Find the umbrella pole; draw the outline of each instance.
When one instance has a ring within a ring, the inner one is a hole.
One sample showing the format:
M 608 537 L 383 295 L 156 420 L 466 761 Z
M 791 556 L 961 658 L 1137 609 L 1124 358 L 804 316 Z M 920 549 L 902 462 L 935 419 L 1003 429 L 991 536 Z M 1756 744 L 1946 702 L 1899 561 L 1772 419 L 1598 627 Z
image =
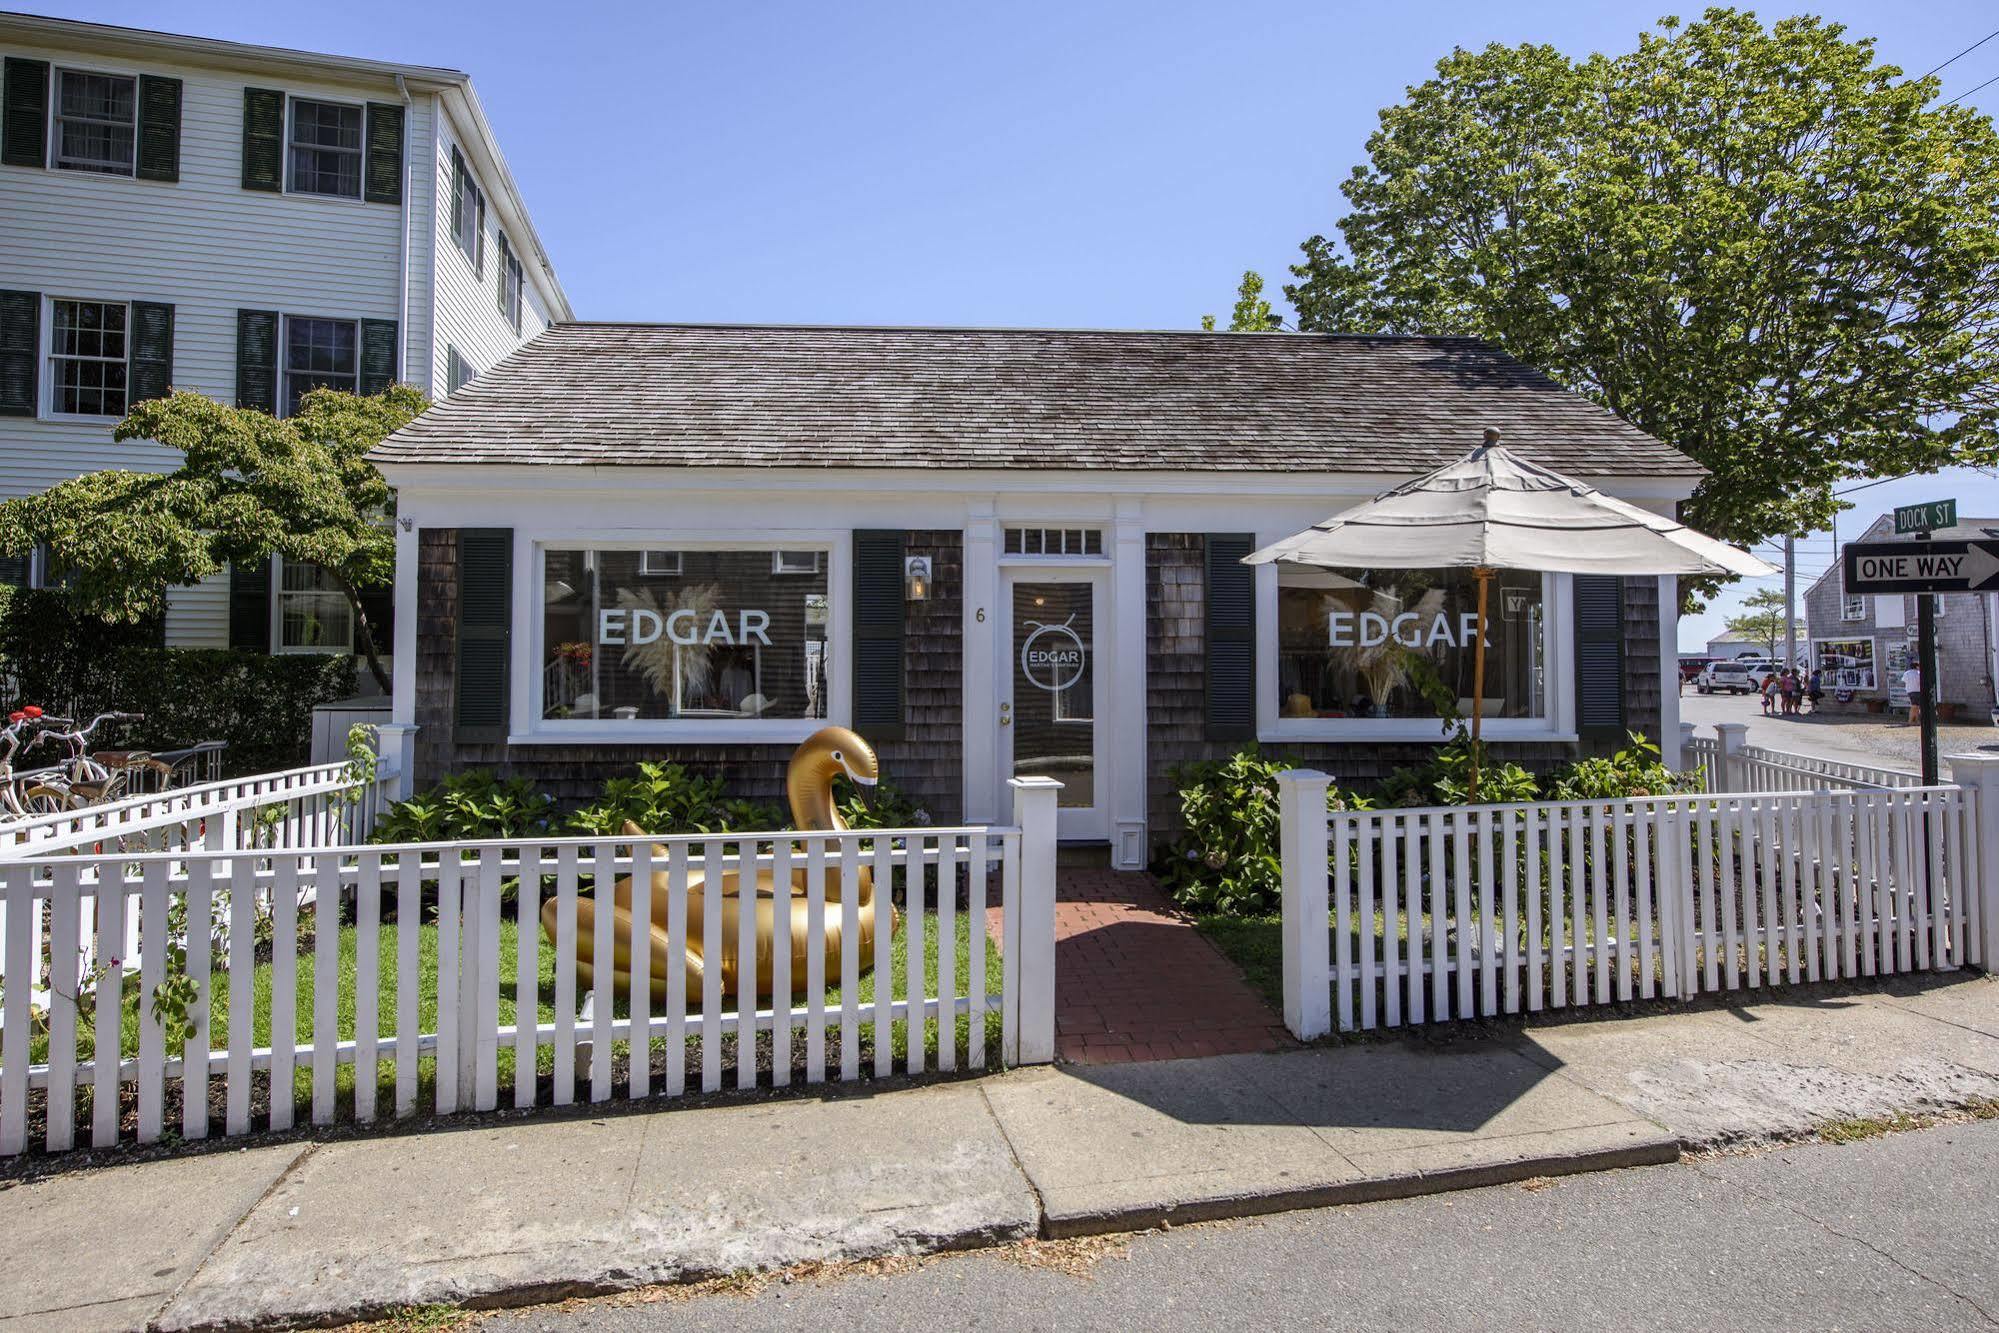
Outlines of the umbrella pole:
M 1468 804 L 1476 804 L 1478 797 L 1479 767 L 1481 753 L 1482 710 L 1485 670 L 1485 651 L 1489 584 L 1494 571 L 1489 567 L 1480 566 L 1474 569 L 1477 592 L 1476 638 L 1474 648 L 1474 689 L 1472 701 L 1471 763 L 1468 787 Z

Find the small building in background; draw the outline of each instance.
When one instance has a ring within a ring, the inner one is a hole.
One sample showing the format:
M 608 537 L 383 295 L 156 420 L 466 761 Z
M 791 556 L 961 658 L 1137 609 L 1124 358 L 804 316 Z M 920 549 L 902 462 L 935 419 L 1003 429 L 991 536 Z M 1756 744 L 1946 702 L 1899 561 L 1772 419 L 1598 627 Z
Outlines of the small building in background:
M 1734 631 L 1727 631 L 1710 639 L 1705 648 L 1706 656 L 1719 659 L 1731 659 L 1743 657 L 1782 656 L 1784 645 L 1781 636 L 1773 649 L 1768 641 L 1756 636 Z M 1807 626 L 1802 620 L 1797 623 L 1797 637 L 1801 647 L 1807 637 Z
M 1843 585 L 1842 562 L 1839 558 L 1805 593 L 1804 601 L 1813 661 L 1824 675 L 1825 707 L 1885 710 L 1907 707 L 1901 676 L 1917 656 L 1917 598 L 1912 595 L 1847 595 Z M 1993 596 L 1985 593 L 1960 593 L 1936 597 L 1939 715 L 1943 720 L 1986 721 L 1994 710 L 1995 641 Z M 1933 534 L 1940 540 L 1986 537 L 1999 528 L 1999 519 L 1970 518 Z M 1855 541 L 1895 540 L 1892 515 L 1880 515 Z

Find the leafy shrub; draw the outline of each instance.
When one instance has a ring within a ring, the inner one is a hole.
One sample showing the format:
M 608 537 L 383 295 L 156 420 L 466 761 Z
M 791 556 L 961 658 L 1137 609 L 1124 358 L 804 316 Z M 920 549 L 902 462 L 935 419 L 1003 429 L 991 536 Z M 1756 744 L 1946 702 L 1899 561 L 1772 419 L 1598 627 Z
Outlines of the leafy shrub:
M 1185 831 L 1154 868 L 1167 892 L 1177 903 L 1199 913 L 1238 916 L 1267 915 L 1278 911 L 1281 901 L 1280 807 L 1276 777 L 1290 764 L 1264 755 L 1253 745 L 1222 759 L 1178 765 L 1170 772 L 1180 798 Z M 1369 809 L 1368 800 L 1336 788 L 1329 789 L 1328 809 Z
M 453 774 L 421 793 L 393 806 L 378 819 L 371 841 L 378 843 L 394 843 L 529 838 L 551 834 L 557 823 L 555 801 L 525 778 L 499 778 L 492 769 L 476 768 Z
M 734 830 L 778 829 L 789 821 L 772 805 L 729 796 L 721 776 L 696 774 L 677 762 L 642 762 L 636 776 L 607 780 L 600 799 L 576 811 L 568 821 L 574 832 L 607 835 L 621 833 L 627 819 L 649 833 L 719 833 Z
M 1461 725 L 1425 764 L 1398 769 L 1379 784 L 1380 801 L 1383 806 L 1412 807 L 1467 804 L 1470 796 L 1470 775 L 1474 744 Z M 1476 749 L 1480 756 L 1478 794 L 1480 804 L 1530 802 L 1540 798 L 1540 783 L 1533 773 L 1514 762 L 1494 763 L 1481 741 Z
M 849 787 L 845 796 L 836 799 L 836 809 L 850 828 L 865 829 L 889 828 L 894 829 L 928 827 L 932 821 L 931 813 L 890 783 L 882 781 L 870 792 L 865 803 L 858 791 Z
M 103 711 L 144 713 L 144 720 L 102 737 L 107 746 L 171 749 L 214 738 L 227 742 L 224 764 L 231 775 L 300 766 L 310 758 L 312 708 L 353 694 L 355 665 L 351 656 L 270 655 L 222 649 L 176 649 L 161 646 L 158 622 L 126 627 L 76 613 L 58 591 L 0 589 L 0 671 L 12 682 L 13 706 L 34 702 L 53 714 L 84 719 Z
M 1699 770 L 1676 772 L 1663 764 L 1660 748 L 1638 732 L 1627 732 L 1627 746 L 1611 756 L 1578 759 L 1554 773 L 1549 780 L 1549 795 L 1554 800 L 1605 800 L 1696 792 L 1702 787 Z

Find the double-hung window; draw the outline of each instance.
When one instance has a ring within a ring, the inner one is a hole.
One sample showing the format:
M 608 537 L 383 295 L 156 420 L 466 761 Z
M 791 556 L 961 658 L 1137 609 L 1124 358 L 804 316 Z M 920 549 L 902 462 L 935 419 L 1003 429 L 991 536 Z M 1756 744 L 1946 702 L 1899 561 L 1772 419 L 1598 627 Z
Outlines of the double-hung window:
M 454 147 L 452 151 L 452 233 L 454 241 L 472 265 L 475 273 L 483 275 L 483 248 L 485 209 L 485 197 L 469 169 L 459 149 Z
M 58 299 L 51 302 L 50 357 L 51 410 L 59 416 L 123 417 L 127 409 L 128 306 L 124 303 Z
M 1866 599 L 1864 595 L 1843 594 L 1841 600 L 1841 619 L 1848 622 L 1859 621 L 1866 619 Z
M 477 376 L 477 370 L 459 351 L 455 345 L 448 345 L 446 365 L 446 395 L 455 393 Z
M 281 401 L 286 416 L 296 413 L 303 395 L 314 388 L 329 387 L 352 393 L 358 392 L 358 329 L 356 321 L 350 320 L 285 316 L 284 321 L 283 383 Z
M 360 199 L 362 180 L 363 112 L 361 106 L 293 98 L 291 102 L 288 159 L 291 192 Z
M 129 176 L 134 175 L 137 101 L 137 81 L 134 77 L 67 70 L 58 71 L 52 132 L 53 164 L 60 169 Z
M 498 233 L 499 254 L 498 287 L 498 308 L 516 333 L 520 332 L 522 321 L 522 302 L 523 268 L 505 233 Z
M 301 561 L 279 561 L 277 610 L 277 649 L 281 652 L 351 652 L 354 637 L 353 608 L 335 581 L 318 565 Z

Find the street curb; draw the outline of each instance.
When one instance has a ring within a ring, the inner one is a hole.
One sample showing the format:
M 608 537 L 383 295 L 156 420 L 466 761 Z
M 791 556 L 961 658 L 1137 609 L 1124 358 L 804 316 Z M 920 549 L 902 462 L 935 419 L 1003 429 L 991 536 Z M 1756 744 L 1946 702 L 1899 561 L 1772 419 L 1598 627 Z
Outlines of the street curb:
M 1051 1240 L 1154 1229 L 1166 1225 L 1228 1220 L 1310 1208 L 1377 1202 L 1519 1182 L 1525 1179 L 1675 1163 L 1683 1151 L 1677 1137 L 1662 1132 L 1634 1143 L 1578 1152 L 1554 1152 L 1492 1162 L 1286 1190 L 1222 1196 L 1169 1205 L 1109 1209 L 1059 1217 L 1043 1216 L 1042 1235 Z

